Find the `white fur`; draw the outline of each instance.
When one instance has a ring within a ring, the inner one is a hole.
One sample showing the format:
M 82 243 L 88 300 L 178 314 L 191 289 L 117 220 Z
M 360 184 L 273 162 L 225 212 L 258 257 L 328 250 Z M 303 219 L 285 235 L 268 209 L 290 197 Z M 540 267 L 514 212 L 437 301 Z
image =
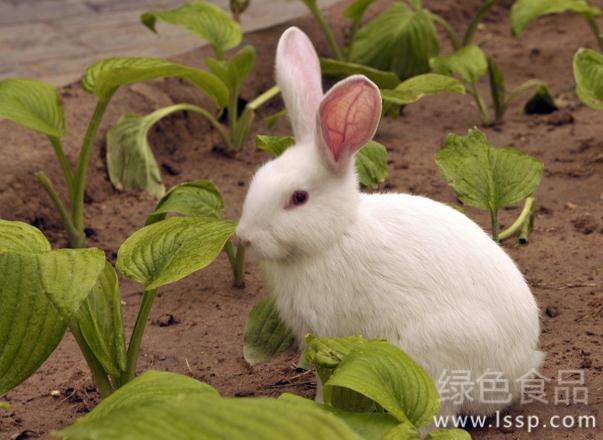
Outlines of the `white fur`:
M 385 338 L 405 351 L 424 367 L 436 382 L 445 370 L 471 370 L 474 380 L 487 371 L 501 372 L 510 382 L 513 399 L 518 398 L 518 388 L 514 381 L 542 364 L 543 356 L 537 349 L 540 330 L 538 309 L 531 291 L 511 258 L 476 224 L 463 214 L 441 203 L 422 197 L 404 194 L 361 194 L 352 159 L 338 173 L 330 167 L 323 148 L 306 133 L 303 141 L 259 169 L 250 186 L 237 232 L 240 238 L 250 242 L 250 248 L 263 262 L 270 289 L 282 318 L 302 342 L 305 334 L 336 337 L 362 335 L 367 338 Z M 474 400 L 461 405 L 444 403 L 441 413 L 448 415 L 460 413 L 489 414 L 507 405 L 480 403 L 477 386 L 471 394 Z M 287 209 L 290 194 L 296 190 L 308 191 L 310 200 L 304 205 Z M 277 56 L 277 72 L 283 69 L 282 62 Z M 304 85 L 300 84 L 297 93 L 305 93 Z M 289 29 L 299 38 L 302 31 Z

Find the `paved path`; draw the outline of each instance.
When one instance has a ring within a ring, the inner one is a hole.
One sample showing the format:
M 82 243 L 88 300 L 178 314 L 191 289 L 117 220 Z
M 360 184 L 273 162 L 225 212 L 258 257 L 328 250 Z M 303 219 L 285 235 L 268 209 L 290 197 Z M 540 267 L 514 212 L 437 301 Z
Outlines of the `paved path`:
M 175 26 L 158 24 L 160 38 L 148 30 L 139 21 L 140 14 L 151 9 L 175 8 L 185 0 L 0 0 L 0 79 L 8 77 L 20 77 L 44 80 L 55 85 L 62 85 L 78 79 L 88 65 L 101 58 L 120 55 L 157 56 L 165 57 L 190 50 L 200 45 L 200 40 Z M 242 27 L 246 31 L 264 28 L 306 13 L 306 8 L 300 0 L 251 0 L 251 5 L 242 17 Z M 229 0 L 210 0 L 226 9 Z M 333 4 L 337 0 L 319 0 L 322 6 Z

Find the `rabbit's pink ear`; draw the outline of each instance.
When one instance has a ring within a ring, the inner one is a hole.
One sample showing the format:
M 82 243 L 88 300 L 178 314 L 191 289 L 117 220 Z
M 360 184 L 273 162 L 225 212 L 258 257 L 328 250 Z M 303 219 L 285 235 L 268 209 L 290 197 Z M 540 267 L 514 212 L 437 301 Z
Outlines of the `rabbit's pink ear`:
M 376 85 L 367 78 L 361 75 L 354 75 L 336 84 L 323 98 L 319 108 L 317 119 L 317 143 L 331 164 L 338 170 L 343 168 L 354 153 L 373 138 L 381 116 L 381 97 L 380 92 Z
M 315 128 L 315 116 L 323 94 L 319 59 L 313 46 L 306 34 L 296 27 L 290 27 L 282 35 L 278 43 L 276 59 L 276 79 L 288 112 L 296 141 L 312 140 Z

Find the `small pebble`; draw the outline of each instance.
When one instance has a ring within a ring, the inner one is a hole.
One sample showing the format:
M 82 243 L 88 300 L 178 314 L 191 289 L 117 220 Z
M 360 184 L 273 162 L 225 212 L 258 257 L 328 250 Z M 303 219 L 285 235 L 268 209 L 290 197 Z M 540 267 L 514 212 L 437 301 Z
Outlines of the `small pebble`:
M 586 235 L 590 234 L 598 229 L 598 223 L 594 216 L 590 214 L 586 213 L 578 216 L 572 220 L 572 222 L 576 230 Z
M 557 308 L 553 306 L 547 306 L 545 310 L 545 313 L 548 317 L 553 318 L 558 316 L 559 314 L 559 312 Z
M 560 126 L 574 123 L 574 117 L 569 111 L 565 110 L 561 110 L 554 113 L 548 118 L 547 124 L 554 126 Z
M 156 322 L 158 326 L 163 327 L 169 326 L 173 325 L 177 323 L 177 321 L 173 315 L 168 313 L 162 315 L 158 318 Z

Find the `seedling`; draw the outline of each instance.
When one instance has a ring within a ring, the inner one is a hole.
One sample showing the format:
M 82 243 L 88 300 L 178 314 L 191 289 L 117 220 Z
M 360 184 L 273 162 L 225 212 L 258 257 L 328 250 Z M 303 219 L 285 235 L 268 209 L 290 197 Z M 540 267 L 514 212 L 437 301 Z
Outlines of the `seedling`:
M 351 21 L 351 25 L 347 47 L 341 48 L 334 37 L 332 29 L 318 7 L 316 0 L 302 0 L 306 5 L 323 31 L 336 62 L 330 61 L 333 70 L 336 66 L 343 71 L 338 74 L 343 74 L 346 70 L 355 69 L 357 73 L 361 73 L 362 66 L 369 66 L 380 71 L 393 72 L 397 78 L 406 79 L 429 71 L 429 59 L 439 53 L 439 43 L 431 12 L 423 8 L 420 0 L 413 0 L 409 2 L 397 2 L 363 26 L 361 25 L 364 14 L 374 0 L 356 0 L 343 11 L 343 17 Z
M 0 339 L 6 341 L 5 349 L 0 354 L 0 396 L 33 374 L 57 346 L 69 326 L 88 364 L 100 394 L 104 398 L 134 378 L 144 329 L 158 288 L 178 280 L 210 264 L 220 253 L 235 229 L 235 222 L 221 219 L 210 220 L 196 217 L 184 217 L 159 220 L 163 213 L 160 208 L 154 213 L 156 222 L 138 231 L 120 247 L 116 265 L 124 275 L 143 284 L 145 288 L 135 325 L 126 351 L 119 284 L 113 265 L 105 260 L 103 252 L 97 249 L 70 249 L 52 250 L 50 244 L 39 230 L 24 223 L 0 220 L 0 308 L 14 318 L 15 325 L 0 327 Z M 171 203 L 168 198 L 164 206 Z
M 210 3 L 202 1 L 191 1 L 176 9 L 161 11 L 151 11 L 143 14 L 140 19 L 146 27 L 156 33 L 156 20 L 183 27 L 212 46 L 215 57 L 206 60 L 209 69 L 218 80 L 222 89 L 226 90 L 226 101 L 217 104 L 216 114 L 200 106 L 184 103 L 180 103 L 163 108 L 144 116 L 127 114 L 107 134 L 107 158 L 109 175 L 114 186 L 120 190 L 140 189 L 159 197 L 163 196 L 165 190 L 158 166 L 147 140 L 147 135 L 151 127 L 161 119 L 170 114 L 181 111 L 189 111 L 199 114 L 205 118 L 219 135 L 223 144 L 221 150 L 232 156 L 241 150 L 247 137 L 257 109 L 279 93 L 278 87 L 273 87 L 245 105 L 243 111 L 239 113 L 241 102 L 240 93 L 242 85 L 255 64 L 256 53 L 252 45 L 247 45 L 238 50 L 230 59 L 225 59 L 224 52 L 240 45 L 242 36 L 239 24 L 218 7 Z M 231 8 L 240 12 L 247 2 L 231 2 Z M 227 126 L 222 124 L 220 115 L 226 117 Z M 204 70 L 192 69 L 207 74 Z
M 175 186 L 160 200 L 152 213 L 148 216 L 145 225 L 150 225 L 165 219 L 170 212 L 186 216 L 205 219 L 208 224 L 224 220 L 224 205 L 222 196 L 219 190 L 210 180 L 196 180 Z M 230 227 L 230 223 L 226 225 L 227 230 L 231 232 L 225 245 L 224 250 L 228 257 L 233 272 L 233 285 L 238 288 L 245 287 L 244 274 L 245 248 L 240 245 L 235 249 L 230 238 L 234 234 L 234 230 Z
M 514 36 L 519 36 L 531 22 L 543 16 L 553 14 L 568 12 L 575 12 L 581 14 L 584 18 L 590 29 L 597 41 L 600 50 L 603 51 L 603 37 L 595 18 L 601 15 L 601 11 L 598 7 L 591 6 L 587 0 L 516 0 L 511 10 L 511 14 L 512 32 Z
M 489 143 L 482 132 L 476 128 L 469 130 L 466 136 L 449 134 L 442 149 L 436 153 L 436 162 L 448 183 L 455 191 L 458 199 L 466 205 L 488 210 L 491 216 L 492 236 L 495 241 L 500 241 L 519 234 L 521 243 L 526 243 L 531 226 L 534 209 L 534 193 L 538 187 L 543 173 L 544 163 L 512 147 L 499 148 Z M 525 199 L 524 206 L 519 216 L 509 228 L 499 232 L 498 213 L 500 209 L 517 203 Z
M 476 29 L 483 18 L 496 2 L 496 0 L 486 0 L 473 16 L 463 34 L 462 38 L 458 38 L 452 26 L 442 17 L 434 15 L 437 24 L 441 25 L 445 31 L 453 47 L 453 53 L 445 56 L 438 56 L 431 59 L 430 64 L 432 71 L 460 78 L 468 87 L 469 93 L 474 100 L 481 115 L 483 124 L 487 126 L 500 121 L 510 104 L 522 95 L 525 91 L 535 90 L 534 95 L 529 99 L 524 107 L 525 113 L 549 113 L 557 109 L 556 105 L 545 82 L 535 79 L 527 80 L 509 93 L 506 91 L 503 74 L 494 57 L 485 54 L 480 45 L 473 44 Z M 488 73 L 491 96 L 495 114 L 493 119 L 490 117 L 486 103 L 478 91 L 477 83 L 484 77 Z
M 431 423 L 439 411 L 439 401 L 436 388 L 427 373 L 401 350 L 382 340 L 365 340 L 359 337 L 343 338 L 316 338 L 309 335 L 307 355 L 310 362 L 315 365 L 324 381 L 325 405 L 286 392 L 278 398 L 224 398 L 211 386 L 188 377 L 172 373 L 146 372 L 102 402 L 92 411 L 68 427 L 56 432 L 59 437 L 79 440 L 111 438 L 117 435 L 130 438 L 157 438 L 156 433 L 169 432 L 169 438 L 207 438 L 227 435 L 228 439 L 241 440 L 252 438 L 282 438 L 284 432 L 295 438 L 333 438 L 350 440 L 399 438 L 408 439 L 422 439 L 419 429 Z M 472 437 L 461 429 L 439 429 L 426 434 L 425 440 L 446 439 L 466 440 Z M 350 410 L 343 407 L 349 400 L 337 400 L 345 395 L 363 399 L 380 411 Z
M 69 203 L 65 203 L 46 174 L 42 170 L 36 174 L 38 181 L 49 195 L 54 206 L 60 215 L 68 236 L 70 246 L 74 248 L 85 247 L 86 243 L 84 231 L 84 200 L 87 172 L 93 146 L 100 123 L 111 98 L 120 86 L 142 81 L 169 76 L 174 76 L 190 80 L 220 106 L 226 102 L 228 92 L 219 79 L 212 74 L 160 59 L 151 58 L 129 57 L 131 58 L 111 58 L 97 62 L 87 69 L 82 82 L 83 89 L 97 97 L 96 108 L 91 118 L 82 142 L 76 168 L 72 166 L 63 149 L 61 140 L 65 133 L 64 115 L 61 101 L 55 89 L 43 82 L 18 79 L 9 79 L 0 81 L 0 116 L 11 120 L 25 127 L 47 136 L 53 148 L 64 176 Z

